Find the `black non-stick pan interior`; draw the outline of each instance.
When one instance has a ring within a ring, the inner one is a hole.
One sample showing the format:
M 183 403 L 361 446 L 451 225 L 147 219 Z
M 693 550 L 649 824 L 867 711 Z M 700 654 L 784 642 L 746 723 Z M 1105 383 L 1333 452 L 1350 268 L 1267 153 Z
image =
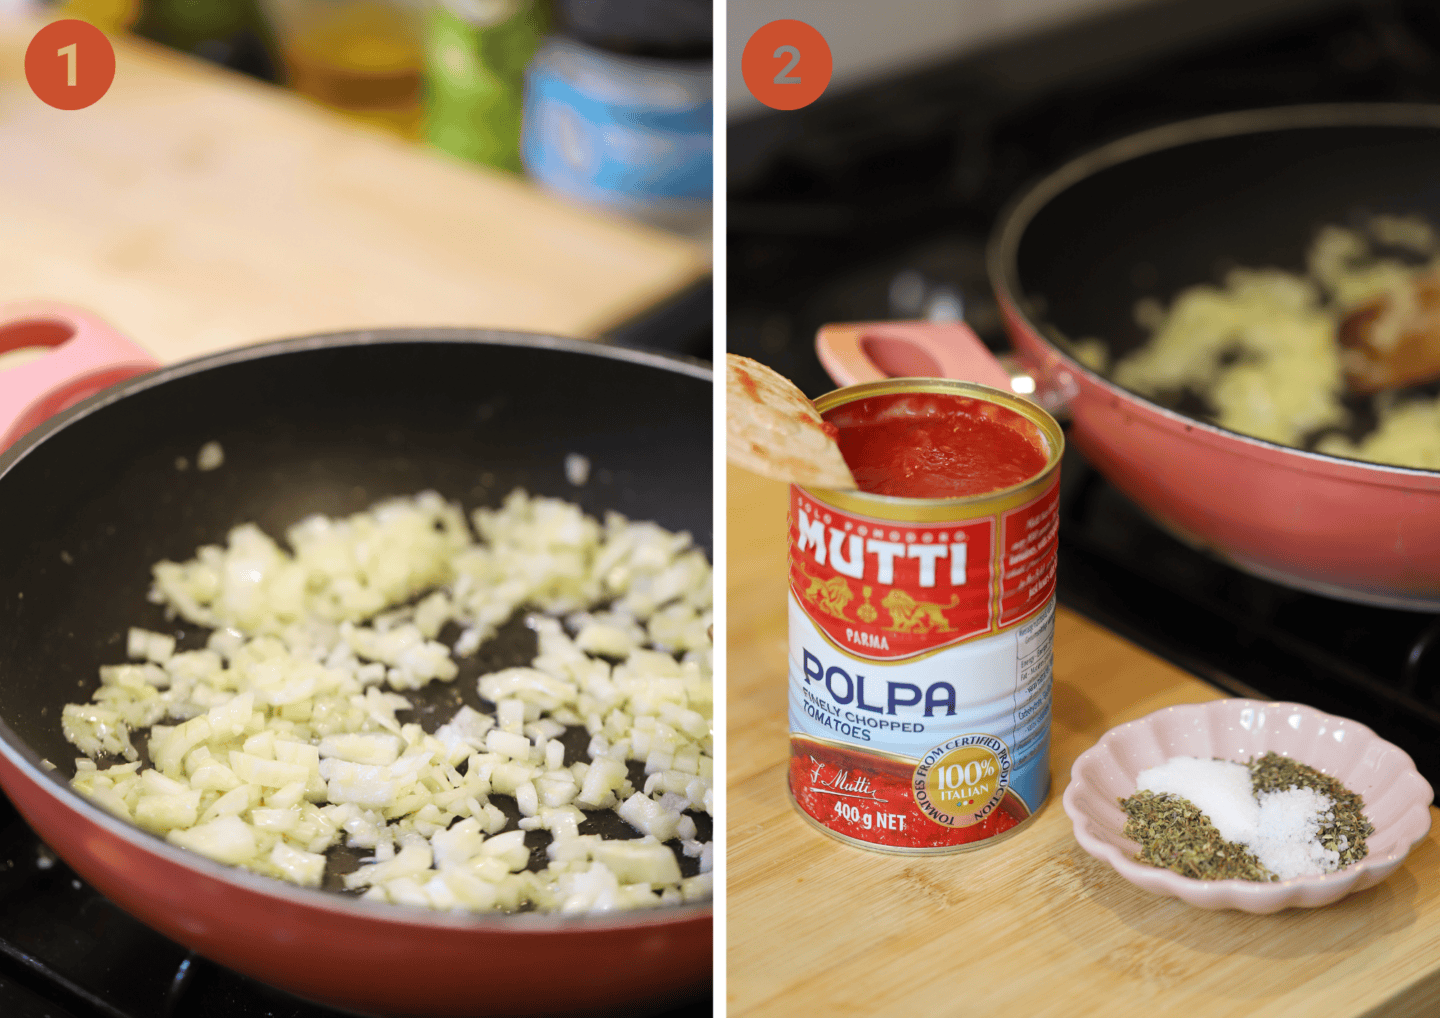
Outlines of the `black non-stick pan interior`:
M 1181 124 L 1150 136 L 1174 145 L 1096 169 L 1045 202 L 1024 227 L 1015 250 L 1017 294 L 1037 324 L 1054 326 L 1067 338 L 1100 337 L 1108 342 L 1113 357 L 1123 356 L 1147 338 L 1133 318 L 1134 305 L 1144 296 L 1168 303 L 1179 291 L 1198 283 L 1218 283 L 1234 265 L 1302 270 L 1306 250 L 1323 224 L 1356 225 L 1374 213 L 1417 214 L 1440 226 L 1440 111 L 1416 111 L 1413 124 L 1395 124 L 1404 113 L 1340 111 L 1330 115 L 1310 111 L 1235 115 L 1226 122 L 1245 133 L 1195 140 L 1195 127 Z M 1118 154 L 1128 148 L 1123 143 L 1107 151 Z M 1109 161 L 1104 151 L 1095 165 Z
M 186 560 L 204 543 L 223 543 L 229 528 L 251 520 L 281 541 L 287 527 L 309 513 L 347 514 L 387 497 L 432 489 L 470 509 L 497 505 L 515 486 L 577 502 L 597 517 L 609 509 L 691 533 L 708 554 L 712 529 L 711 385 L 707 371 L 644 354 L 495 334 L 452 331 L 326 338 L 246 351 L 199 371 L 184 365 L 122 386 L 123 394 L 47 435 L 0 476 L 0 717 L 27 745 L 69 775 L 77 752 L 61 737 L 60 712 L 66 702 L 85 701 L 98 683 L 97 666 L 124 661 L 126 629 L 135 624 L 181 635 L 182 646 L 202 646 L 204 635 L 147 602 L 151 565 L 161 559 Z M 432 731 L 463 701 L 480 707 L 474 677 L 493 668 L 529 663 L 534 637 L 517 618 L 493 644 L 465 663 L 455 684 L 429 686 L 414 719 Z M 579 452 L 592 463 L 587 483 L 577 487 L 566 479 L 565 457 Z M 211 440 L 221 443 L 225 461 L 217 470 L 197 470 L 197 451 Z

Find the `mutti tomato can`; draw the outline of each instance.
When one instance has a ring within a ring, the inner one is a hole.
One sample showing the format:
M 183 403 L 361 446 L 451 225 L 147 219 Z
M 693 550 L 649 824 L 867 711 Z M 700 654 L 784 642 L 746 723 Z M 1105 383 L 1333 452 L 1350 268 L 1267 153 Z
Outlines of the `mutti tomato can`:
M 1003 487 L 961 497 L 914 497 L 791 486 L 789 506 L 789 792 L 798 811 L 822 830 L 852 845 L 887 852 L 929 854 L 986 846 L 1024 824 L 1046 800 L 1050 784 L 1049 761 L 1059 473 L 1064 434 L 1053 418 L 1029 401 L 986 385 L 935 379 L 892 379 L 839 389 L 816 400 L 816 409 L 831 423 L 844 420 L 848 408 L 903 417 L 908 403 L 950 399 L 983 425 L 965 443 L 984 446 L 991 426 L 1019 434 L 1035 449 L 1017 483 L 1013 469 Z M 927 449 L 910 449 L 903 427 L 894 463 L 926 459 Z

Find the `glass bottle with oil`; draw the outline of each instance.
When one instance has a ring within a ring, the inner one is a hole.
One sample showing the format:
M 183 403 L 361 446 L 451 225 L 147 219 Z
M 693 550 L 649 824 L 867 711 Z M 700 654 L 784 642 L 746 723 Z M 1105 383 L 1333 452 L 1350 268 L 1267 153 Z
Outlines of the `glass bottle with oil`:
M 391 0 L 270 0 L 271 12 L 279 30 L 288 84 L 295 90 L 334 110 L 412 140 L 421 137 L 423 60 L 420 13 L 408 4 Z

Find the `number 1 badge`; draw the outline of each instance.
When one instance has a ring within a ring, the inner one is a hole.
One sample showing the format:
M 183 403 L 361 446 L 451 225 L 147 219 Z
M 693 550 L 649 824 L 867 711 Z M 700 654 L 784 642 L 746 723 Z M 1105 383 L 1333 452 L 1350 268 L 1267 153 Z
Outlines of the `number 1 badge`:
M 113 47 L 104 33 L 87 22 L 76 19 L 65 19 L 48 24 L 33 37 L 26 51 L 24 65 L 26 80 L 37 97 L 52 107 L 65 110 L 78 110 L 92 105 L 105 95 L 113 82 L 116 65 Z

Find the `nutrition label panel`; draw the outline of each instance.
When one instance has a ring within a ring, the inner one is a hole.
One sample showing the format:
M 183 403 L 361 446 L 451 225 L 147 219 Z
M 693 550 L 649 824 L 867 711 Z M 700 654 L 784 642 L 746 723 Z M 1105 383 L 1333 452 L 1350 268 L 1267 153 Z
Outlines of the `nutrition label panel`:
M 1053 656 L 1053 630 L 1055 602 L 1053 598 L 1033 621 L 1016 630 L 1017 665 L 1014 698 L 1015 742 L 1013 757 L 1017 766 L 1044 745 L 1049 726 Z

